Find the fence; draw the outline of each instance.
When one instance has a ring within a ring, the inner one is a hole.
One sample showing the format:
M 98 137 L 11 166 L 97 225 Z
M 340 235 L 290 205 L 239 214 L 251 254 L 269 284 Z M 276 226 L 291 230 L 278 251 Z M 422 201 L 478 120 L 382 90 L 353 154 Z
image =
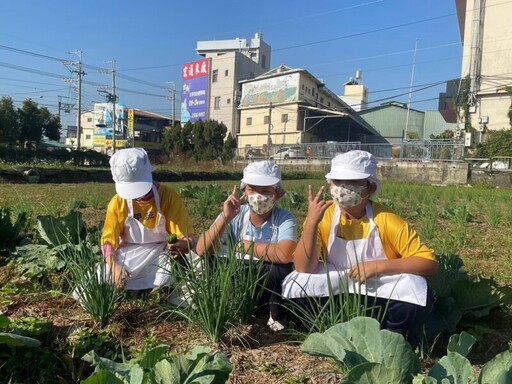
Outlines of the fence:
M 315 143 L 309 143 L 289 145 L 272 146 L 268 152 L 266 146 L 260 147 L 249 147 L 237 149 L 237 158 L 241 159 L 254 160 L 272 158 L 278 153 L 286 148 L 290 148 L 294 149 L 286 159 L 328 159 L 332 158 L 337 154 L 357 149 L 368 151 L 378 158 L 383 159 L 390 159 L 395 158 L 403 160 L 420 161 L 463 161 L 465 153 L 464 143 L 460 141 L 444 140 L 407 140 L 399 144 L 393 145 L 386 143 L 337 142 Z

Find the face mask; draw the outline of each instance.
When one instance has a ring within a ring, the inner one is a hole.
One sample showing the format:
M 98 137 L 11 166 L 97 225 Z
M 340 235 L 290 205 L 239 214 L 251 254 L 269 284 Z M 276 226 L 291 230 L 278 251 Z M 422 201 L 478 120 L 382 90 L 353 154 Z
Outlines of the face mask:
M 254 193 L 255 194 L 248 195 L 247 200 L 250 208 L 255 214 L 262 215 L 270 211 L 274 207 L 273 195 L 265 195 Z
M 344 184 L 338 185 L 331 185 L 330 192 L 333 199 L 340 207 L 345 208 L 350 208 L 355 206 L 361 203 L 363 199 L 362 193 L 367 186 Z

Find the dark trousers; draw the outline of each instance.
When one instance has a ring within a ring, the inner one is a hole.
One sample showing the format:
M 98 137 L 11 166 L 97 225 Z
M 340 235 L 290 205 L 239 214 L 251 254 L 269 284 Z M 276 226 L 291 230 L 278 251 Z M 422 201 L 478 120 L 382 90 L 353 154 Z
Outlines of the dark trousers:
M 433 291 L 428 288 L 426 307 L 410 303 L 382 298 L 370 297 L 361 298 L 361 301 L 368 310 L 366 315 L 377 319 L 380 323 L 382 329 L 386 329 L 390 331 L 402 334 L 414 349 L 417 346 L 419 341 L 414 329 L 424 321 L 427 316 L 432 310 L 435 301 Z M 312 302 L 322 307 L 328 302 L 329 297 L 322 297 L 317 300 L 312 301 L 306 298 L 300 299 L 293 299 L 295 305 L 311 307 Z M 299 319 L 295 315 L 294 319 L 298 324 L 299 328 L 307 326 Z M 339 304 L 337 295 L 334 300 Z
M 262 295 L 259 301 L 259 306 L 269 306 L 270 314 L 275 321 L 283 321 L 286 317 L 286 309 L 284 306 L 284 300 L 282 296 L 282 284 L 286 276 L 292 272 L 293 268 L 293 263 L 283 264 L 263 263 L 261 273 L 264 274 L 268 272 L 268 277 L 263 286 L 263 290 Z

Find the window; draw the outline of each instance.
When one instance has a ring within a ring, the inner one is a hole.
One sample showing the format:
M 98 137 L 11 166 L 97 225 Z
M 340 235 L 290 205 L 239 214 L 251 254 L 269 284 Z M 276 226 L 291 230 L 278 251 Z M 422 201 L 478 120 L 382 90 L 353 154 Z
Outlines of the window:
M 266 55 L 262 54 L 261 61 L 262 68 L 265 69 L 266 67 Z
M 264 117 L 264 124 L 269 124 L 270 122 L 270 117 L 271 116 L 267 115 L 265 116 Z
M 86 140 L 90 140 L 91 139 L 91 135 L 90 134 L 86 134 L 85 137 Z
M 284 123 L 288 122 L 288 114 L 282 114 L 281 117 L 281 122 Z
M 229 76 L 229 70 L 225 70 L 225 75 L 226 77 Z
M 231 103 L 231 99 L 229 97 L 226 101 L 226 104 L 230 104 Z
M 216 69 L 217 70 L 213 70 L 212 75 L 212 83 L 214 83 L 218 81 L 218 70 Z
M 214 100 L 214 109 L 216 110 L 220 109 L 221 99 L 220 95 L 219 97 L 215 97 Z
M 252 124 L 252 117 L 248 117 L 246 120 L 246 124 L 247 126 L 251 126 Z
M 87 120 L 87 122 L 92 122 L 92 117 L 88 117 Z
M 322 105 L 324 101 L 323 98 L 324 97 L 320 97 L 320 102 Z

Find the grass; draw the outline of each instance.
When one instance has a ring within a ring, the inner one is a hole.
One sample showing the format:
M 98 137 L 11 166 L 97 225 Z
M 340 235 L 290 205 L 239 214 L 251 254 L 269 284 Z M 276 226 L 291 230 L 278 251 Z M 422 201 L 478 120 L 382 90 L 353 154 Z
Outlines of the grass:
M 384 182 L 376 199 L 390 206 L 405 219 L 421 234 L 424 241 L 439 254 L 456 254 L 462 257 L 469 273 L 492 277 L 502 284 L 512 285 L 512 265 L 509 261 L 509 251 L 512 247 L 512 237 L 509 232 L 512 225 L 512 206 L 509 202 L 511 191 L 507 189 L 491 189 L 483 187 L 430 186 L 426 185 L 394 182 Z M 66 214 L 77 200 L 85 207 L 81 209 L 88 226 L 97 226 L 103 221 L 108 202 L 115 192 L 114 184 L 105 183 L 86 183 L 84 184 L 24 184 L 0 184 L 0 207 L 10 207 L 14 215 L 26 211 L 32 218 L 45 214 Z M 288 193 L 282 200 L 281 206 L 294 212 L 301 225 L 307 213 L 307 185 L 311 184 L 315 191 L 326 182 L 322 180 L 285 180 L 284 185 Z M 222 203 L 212 191 L 210 198 L 184 198 L 198 233 L 206 229 L 221 211 Z M 212 182 L 178 182 L 170 184 L 177 190 L 195 185 L 206 189 Z M 231 181 L 215 181 L 219 190 L 231 191 L 234 184 L 239 183 Z M 487 257 L 492 249 L 492 258 Z M 209 208 L 205 209 L 208 201 Z

